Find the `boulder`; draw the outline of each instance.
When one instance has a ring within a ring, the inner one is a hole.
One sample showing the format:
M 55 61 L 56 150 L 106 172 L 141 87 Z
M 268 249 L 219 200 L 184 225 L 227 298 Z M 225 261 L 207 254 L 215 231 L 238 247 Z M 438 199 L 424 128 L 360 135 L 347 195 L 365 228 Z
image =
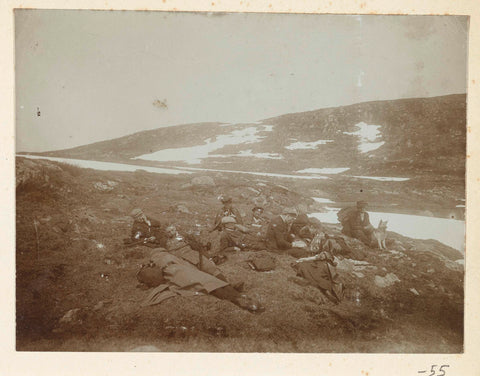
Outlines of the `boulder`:
M 396 275 L 392 273 L 388 273 L 385 277 L 377 276 L 379 275 L 376 276 L 374 281 L 376 286 L 381 288 L 385 288 L 391 286 L 397 282 L 401 282 L 400 281 Z
M 108 185 L 110 184 L 105 184 L 101 182 L 96 182 L 92 185 L 94 185 L 94 188 L 102 192 L 106 192 L 111 191 L 114 189 L 113 186 Z

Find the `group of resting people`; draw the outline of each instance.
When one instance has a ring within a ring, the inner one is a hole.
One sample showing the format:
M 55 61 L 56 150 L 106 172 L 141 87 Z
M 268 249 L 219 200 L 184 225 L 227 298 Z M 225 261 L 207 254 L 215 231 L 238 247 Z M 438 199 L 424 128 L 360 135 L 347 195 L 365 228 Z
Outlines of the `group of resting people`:
M 216 215 L 214 225 L 209 232 L 220 231 L 220 246 L 215 255 L 226 257 L 230 252 L 267 250 L 271 252 L 291 255 L 298 260 L 292 264 L 298 275 L 306 279 L 321 290 L 329 300 L 337 303 L 343 299 L 344 286 L 338 279 L 335 267 L 334 254 L 340 247 L 334 238 L 324 233 L 321 222 L 304 214 L 298 214 L 294 208 L 285 208 L 282 213 L 269 219 L 264 217 L 264 209 L 256 205 L 248 218 L 243 218 L 238 209 L 234 207 L 232 197 L 221 197 L 223 206 Z M 148 305 L 157 304 L 170 297 L 179 295 L 188 296 L 203 294 L 210 294 L 230 301 L 238 306 L 251 312 L 262 312 L 264 309 L 261 304 L 243 294 L 243 282 L 230 283 L 214 263 L 218 258 L 209 259 L 203 253 L 211 248 L 210 242 L 205 246 L 189 234 L 179 234 L 175 226 L 166 226 L 154 219 L 146 216 L 141 209 L 135 209 L 129 214 L 134 220 L 130 238 L 125 240 L 127 245 L 144 245 L 153 248 L 149 264 L 143 265 L 136 278 L 143 284 L 153 288 L 143 304 Z M 350 210 L 348 216 L 342 220 L 343 233 L 369 244 L 372 228 L 366 210 L 367 202 L 358 201 L 355 210 Z

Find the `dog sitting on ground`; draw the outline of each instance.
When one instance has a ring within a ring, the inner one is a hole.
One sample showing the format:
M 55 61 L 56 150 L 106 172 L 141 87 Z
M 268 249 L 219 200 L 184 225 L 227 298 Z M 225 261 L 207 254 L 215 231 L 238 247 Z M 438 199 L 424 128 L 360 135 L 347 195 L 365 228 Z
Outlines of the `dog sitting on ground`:
M 384 221 L 380 220 L 378 227 L 372 232 L 372 244 L 374 244 L 378 245 L 378 248 L 382 250 L 386 250 L 386 244 L 385 246 L 386 237 L 386 233 L 387 225 L 388 221 Z

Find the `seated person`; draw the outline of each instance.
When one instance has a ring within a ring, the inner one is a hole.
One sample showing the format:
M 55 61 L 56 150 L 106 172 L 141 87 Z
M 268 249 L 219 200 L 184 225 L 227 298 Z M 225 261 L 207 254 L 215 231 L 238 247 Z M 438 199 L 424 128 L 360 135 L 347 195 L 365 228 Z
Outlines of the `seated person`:
M 131 211 L 130 215 L 134 220 L 132 227 L 130 239 L 126 239 L 125 244 L 132 245 L 142 244 L 151 247 L 166 247 L 166 235 L 162 225 L 159 221 L 146 216 L 141 209 L 136 208 Z
M 193 296 L 206 294 L 210 294 L 220 299 L 224 299 L 229 301 L 240 307 L 249 311 L 259 313 L 263 311 L 263 307 L 252 299 L 236 290 L 232 285 L 227 282 L 200 270 L 190 263 L 179 257 L 161 249 L 156 249 L 152 251 L 150 264 L 155 267 L 157 272 L 160 274 L 157 279 L 158 284 L 147 296 L 142 305 L 146 306 L 151 305 L 158 304 L 169 298 L 176 296 Z
M 315 232 L 311 224 L 310 220 L 306 214 L 299 214 L 293 222 L 291 226 L 291 233 L 295 235 L 295 237 L 303 240 L 308 243 L 315 237 Z
M 213 231 L 222 229 L 221 223 L 222 217 L 233 217 L 237 224 L 243 225 L 242 217 L 238 209 L 234 207 L 232 203 L 233 201 L 231 197 L 226 196 L 222 196 L 221 199 L 223 206 L 216 215 L 215 220 L 214 226 L 212 230 Z
M 243 226 L 237 224 L 235 218 L 228 216 L 221 218 L 221 224 L 222 232 L 220 240 L 220 252 L 239 251 L 244 249 L 248 246 L 245 241 L 245 235 L 248 230 Z
M 292 242 L 294 239 L 294 235 L 290 231 L 290 226 L 297 216 L 296 210 L 291 208 L 285 208 L 281 214 L 273 218 L 268 226 L 266 236 L 266 245 L 269 250 L 276 252 L 283 251 L 295 257 L 303 257 L 309 254 L 308 252 L 300 248 L 292 247 Z
M 371 244 L 371 239 L 374 229 L 369 220 L 369 215 L 366 210 L 368 203 L 364 201 L 358 201 L 355 208 L 348 208 L 346 211 L 346 215 L 340 220 L 343 226 L 342 231 L 345 235 L 358 239 L 368 246 Z
M 264 210 L 262 207 L 256 206 L 252 208 L 252 214 L 251 218 L 250 223 L 251 226 L 259 228 L 267 224 L 268 224 L 268 220 L 263 216 L 264 214 Z

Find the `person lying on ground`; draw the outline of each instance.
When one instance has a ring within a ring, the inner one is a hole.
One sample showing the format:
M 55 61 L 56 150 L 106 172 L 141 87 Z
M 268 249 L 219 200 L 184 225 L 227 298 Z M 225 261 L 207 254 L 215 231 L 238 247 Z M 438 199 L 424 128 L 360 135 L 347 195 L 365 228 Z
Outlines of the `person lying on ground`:
M 171 225 L 166 228 L 166 237 L 167 235 L 166 247 L 167 251 L 171 254 L 181 258 L 204 272 L 212 275 L 226 282 L 226 278 L 213 262 L 206 257 L 203 253 L 193 249 L 186 238 L 179 234 L 175 226 Z
M 339 303 L 343 299 L 344 293 L 344 287 L 336 271 L 336 263 L 331 252 L 323 251 L 312 257 L 298 259 L 292 266 L 297 273 L 297 275 L 306 279 L 314 286 L 318 287 L 328 299 L 335 303 Z
M 150 257 L 150 264 L 155 268 L 158 275 L 156 279 L 157 286 L 153 288 L 143 302 L 143 306 L 158 304 L 169 298 L 176 296 L 192 296 L 210 294 L 220 299 L 227 300 L 238 306 L 251 312 L 258 313 L 263 312 L 264 308 L 258 302 L 244 294 L 242 294 L 226 281 L 200 270 L 190 263 L 179 257 L 160 248 L 152 250 Z
M 241 215 L 238 209 L 233 206 L 233 201 L 231 197 L 225 196 L 221 196 L 221 200 L 223 207 L 216 213 L 215 219 L 214 226 L 211 231 L 220 230 L 222 229 L 221 225 L 221 221 L 223 217 L 233 217 L 237 224 L 243 225 L 243 220 Z
M 296 210 L 291 208 L 285 208 L 281 214 L 272 218 L 266 232 L 266 245 L 268 250 L 278 253 L 282 253 L 283 252 L 291 255 L 295 257 L 303 257 L 309 254 L 306 250 L 292 246 L 292 241 L 294 240 L 294 236 L 290 231 L 290 226 L 297 216 Z
M 126 239 L 125 244 L 130 245 L 146 245 L 150 247 L 165 247 L 166 243 L 166 236 L 163 225 L 157 220 L 146 216 L 141 209 L 136 208 L 131 211 L 130 215 L 134 220 L 132 226 L 130 239 Z
M 371 246 L 371 240 L 374 229 L 370 222 L 368 213 L 366 210 L 368 203 L 364 201 L 358 201 L 356 204 L 356 208 L 349 208 L 343 209 L 338 213 L 339 219 L 342 225 L 342 233 L 348 236 L 358 239 L 368 246 Z

